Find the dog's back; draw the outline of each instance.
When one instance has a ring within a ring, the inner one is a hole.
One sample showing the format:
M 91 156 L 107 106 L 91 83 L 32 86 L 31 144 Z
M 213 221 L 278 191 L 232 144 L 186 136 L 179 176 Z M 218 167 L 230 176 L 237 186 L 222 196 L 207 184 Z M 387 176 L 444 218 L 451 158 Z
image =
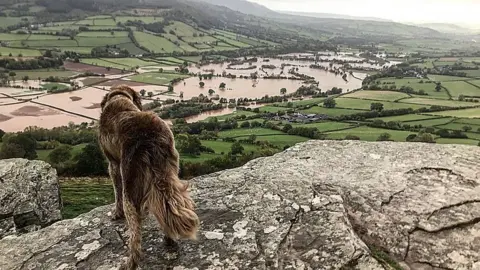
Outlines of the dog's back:
M 140 228 L 142 212 L 146 209 L 153 213 L 166 235 L 172 239 L 179 239 L 184 238 L 195 239 L 199 224 L 198 216 L 194 212 L 194 204 L 187 192 L 187 186 L 178 179 L 178 167 L 179 156 L 174 143 L 174 137 L 168 125 L 154 113 L 141 111 L 135 99 L 137 93 L 113 93 L 105 98 L 102 114 L 100 120 L 100 132 L 99 137 L 102 148 L 109 161 L 117 164 L 122 179 L 123 197 L 123 206 L 129 227 L 132 232 L 132 240 L 130 245 L 131 255 L 128 265 L 129 270 L 136 268 L 140 255 L 141 248 L 140 243 L 141 239 Z

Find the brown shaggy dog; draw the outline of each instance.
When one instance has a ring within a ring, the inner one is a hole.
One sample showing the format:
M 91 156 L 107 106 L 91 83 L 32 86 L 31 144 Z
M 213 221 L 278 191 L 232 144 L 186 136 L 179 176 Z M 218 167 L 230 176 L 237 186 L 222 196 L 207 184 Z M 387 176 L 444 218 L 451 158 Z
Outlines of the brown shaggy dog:
M 101 103 L 101 113 L 99 125 L 99 142 L 103 151 L 109 162 L 109 172 L 114 184 L 116 205 L 113 218 L 117 219 L 125 217 L 129 231 L 129 257 L 127 263 L 121 269 L 136 269 L 142 256 L 141 245 L 141 225 L 142 219 L 149 211 L 155 216 L 166 236 L 166 241 L 171 242 L 175 239 L 196 239 L 196 235 L 199 225 L 199 219 L 194 210 L 194 204 L 187 191 L 188 185 L 178 179 L 179 165 L 179 156 L 175 147 L 173 135 L 168 125 L 154 113 L 142 111 L 141 98 L 139 94 L 127 86 L 121 85 L 112 88 L 109 93 L 105 95 Z

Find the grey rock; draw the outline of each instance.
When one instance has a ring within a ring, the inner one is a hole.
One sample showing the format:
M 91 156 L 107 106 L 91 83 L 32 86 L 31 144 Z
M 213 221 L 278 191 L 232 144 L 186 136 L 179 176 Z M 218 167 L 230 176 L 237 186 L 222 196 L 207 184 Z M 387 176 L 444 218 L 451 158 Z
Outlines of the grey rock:
M 0 239 L 6 235 L 22 233 L 34 231 L 51 224 L 56 221 L 61 220 L 61 201 L 59 191 L 59 185 L 55 169 L 45 162 L 37 161 L 31 161 L 23 159 L 8 159 L 6 160 L 0 160 Z
M 194 179 L 191 188 L 202 222 L 197 241 L 181 241 L 177 251 L 163 245 L 162 233 L 151 217 L 145 223 L 143 233 L 144 258 L 140 269 L 392 269 L 480 269 L 480 147 L 411 143 L 310 141 L 295 146 L 275 156 L 254 160 L 242 167 Z M 113 206 L 104 206 L 71 220 L 63 220 L 41 230 L 18 236 L 12 235 L 0 240 L 0 269 L 117 269 L 127 255 L 125 245 L 126 238 L 124 222 L 110 222 L 108 215 Z

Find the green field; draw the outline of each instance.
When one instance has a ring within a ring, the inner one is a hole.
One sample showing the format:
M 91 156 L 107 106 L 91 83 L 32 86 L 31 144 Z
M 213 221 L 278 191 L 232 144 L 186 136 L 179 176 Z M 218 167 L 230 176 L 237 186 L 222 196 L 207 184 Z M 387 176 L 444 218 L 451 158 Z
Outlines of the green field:
M 232 118 L 238 116 L 244 115 L 248 117 L 248 116 L 252 116 L 257 114 L 256 113 L 248 111 L 234 111 L 236 112 L 232 112 L 234 113 L 219 116 L 215 116 L 215 118 L 217 118 L 218 121 L 223 121 L 229 118 Z M 207 122 L 214 117 L 210 117 L 206 119 L 205 122 Z M 250 121 L 254 121 L 256 120 L 252 120 Z
M 197 35 L 202 32 L 200 32 L 195 29 L 189 25 L 186 24 L 182 22 L 177 21 L 173 21 L 171 25 L 169 25 L 164 28 L 165 32 L 169 33 L 172 29 L 174 31 L 177 36 L 184 37 L 193 37 L 195 33 Z
M 445 117 L 446 118 L 430 119 L 423 120 L 417 121 L 412 121 L 407 123 L 412 126 L 417 125 L 421 125 L 425 127 L 431 127 L 439 125 L 443 125 L 449 123 L 453 121 L 453 118 Z
M 157 60 L 171 62 L 177 64 L 182 64 L 186 61 L 184 60 L 183 60 L 173 57 L 157 57 L 159 58 L 154 58 Z
M 129 67 L 124 65 L 112 62 L 108 62 L 101 59 L 95 58 L 83 58 L 79 60 L 81 61 L 79 62 L 83 63 L 98 66 L 104 67 L 108 67 L 120 69 L 129 69 Z
M 214 35 L 215 38 L 233 46 L 240 48 L 250 47 L 250 45 L 236 40 L 235 39 L 231 39 L 227 37 L 220 35 Z
M 292 146 L 298 143 L 304 142 L 310 140 L 310 139 L 303 137 L 294 135 L 278 134 L 280 135 L 262 136 L 257 137 L 257 141 L 266 141 L 278 147 L 282 148 L 286 146 Z M 246 138 L 248 137 L 244 137 L 242 138 Z
M 0 40 L 3 41 L 12 41 L 25 40 L 31 35 L 27 34 L 14 34 L 4 33 L 0 33 Z
M 326 108 L 318 106 L 314 106 L 309 109 L 300 111 L 303 113 L 310 114 L 324 114 L 330 116 L 335 116 L 348 115 L 360 113 L 364 112 L 366 111 L 356 110 L 343 109 L 335 108 Z
M 110 62 L 116 64 L 129 67 L 133 67 L 140 66 L 138 67 L 155 65 L 158 63 L 145 61 L 137 58 L 110 58 L 106 59 L 100 59 L 106 62 Z
M 63 204 L 62 215 L 63 219 L 68 219 L 73 218 L 81 214 L 89 211 L 100 206 L 110 204 L 114 202 L 114 193 L 112 183 L 106 179 L 103 181 L 67 181 L 60 182 L 61 195 Z
M 478 70 L 465 70 L 461 71 L 466 73 L 468 77 L 475 78 L 480 78 L 480 69 Z
M 208 147 L 214 150 L 217 155 L 222 153 L 222 151 L 225 155 L 226 153 L 230 152 L 231 148 L 233 144 L 232 142 L 214 141 L 207 141 L 203 140 L 201 141 L 203 146 Z M 248 144 L 242 144 L 243 147 L 245 152 L 253 152 L 257 150 L 257 146 Z
M 415 114 L 409 114 L 407 115 L 393 116 L 387 117 L 383 117 L 371 119 L 372 121 L 375 120 L 383 120 L 384 122 L 388 122 L 392 121 L 397 122 L 407 122 L 421 120 L 433 118 L 438 117 L 436 116 L 425 115 Z
M 116 22 L 111 18 L 107 18 L 103 19 L 94 19 L 93 24 L 96 26 L 115 26 L 116 24 Z
M 384 133 L 387 133 L 391 135 L 391 139 L 395 141 L 406 141 L 407 136 L 413 133 L 413 132 L 382 129 L 373 128 L 369 127 L 360 127 L 346 130 L 338 131 L 327 133 L 327 139 L 344 139 L 348 135 L 354 135 L 360 137 L 361 140 L 368 141 L 376 141 L 379 136 Z
M 398 79 L 394 78 L 385 78 L 377 81 L 380 82 L 380 86 L 386 87 L 390 87 L 394 84 L 382 84 L 385 82 L 390 83 L 394 82 L 398 90 L 403 86 L 412 88 L 417 91 L 424 90 L 424 92 L 428 94 L 428 97 L 442 99 L 447 99 L 449 98 L 448 94 L 445 89 L 442 89 L 438 92 L 435 90 L 436 84 L 431 82 L 427 79 L 409 78 Z
M 313 98 L 309 99 L 306 99 L 298 101 L 293 101 L 292 103 L 292 107 L 296 107 L 310 105 L 317 105 L 321 103 L 326 99 L 324 98 Z M 289 103 L 290 102 L 283 102 L 281 103 L 275 103 L 276 106 L 283 107 L 287 107 Z
M 293 127 L 301 127 L 316 128 L 321 132 L 325 132 L 338 130 L 351 128 L 355 126 L 353 125 L 348 123 L 338 122 L 317 122 L 319 123 L 303 124 L 292 124 Z
M 455 81 L 453 82 L 446 82 L 442 83 L 443 86 L 447 88 L 452 96 L 452 97 L 457 98 L 461 95 L 472 97 L 480 97 L 480 88 L 463 81 Z
M 460 123 L 462 123 L 470 125 L 480 125 L 480 119 L 464 118 L 459 118 L 461 119 L 457 119 L 453 122 Z
M 446 138 L 437 138 L 436 141 L 437 143 L 442 144 L 460 144 L 469 145 L 473 145 L 477 146 L 479 143 L 479 141 L 478 140 L 468 139 L 464 139 Z
M 375 91 L 361 90 L 343 96 L 343 97 L 350 98 L 367 99 L 374 100 L 389 101 L 393 101 L 401 99 L 410 97 L 408 94 L 399 92 L 389 91 Z
M 128 37 L 128 32 L 124 31 L 114 31 L 112 36 L 111 32 L 103 31 L 90 31 L 86 32 L 82 32 L 77 35 L 77 37 L 100 37 L 104 38 L 121 37 Z
M 183 57 L 178 57 L 178 59 L 190 62 L 197 63 L 201 61 L 202 57 L 203 56 L 181 56 Z
M 473 81 L 469 81 L 469 83 L 473 84 L 479 87 L 480 89 L 480 80 L 471 80 Z
M 48 161 L 48 156 L 53 150 L 54 149 L 51 149 L 47 150 L 36 150 L 37 154 L 37 159 L 41 160 L 49 162 Z M 87 144 L 81 144 L 73 146 L 72 152 L 72 157 L 81 152 L 83 149 Z
M 469 107 L 477 105 L 479 105 L 477 102 L 477 104 L 470 102 L 466 102 L 450 100 L 435 99 L 421 98 L 411 98 L 407 99 L 404 99 L 400 101 L 403 103 L 409 103 L 425 105 L 434 105 L 452 107 Z
M 142 55 L 148 52 L 138 47 L 132 42 L 129 43 L 117 44 L 117 48 L 126 49 L 130 54 L 137 55 Z
M 53 90 L 51 91 L 54 92 L 66 90 L 70 88 L 69 86 L 63 84 L 57 83 L 44 83 L 46 84 L 41 84 L 42 88 L 49 90 Z M 57 88 L 54 90 L 52 89 Z
M 34 18 L 32 17 L 0 17 L 0 26 L 2 27 L 6 27 L 15 25 L 21 22 L 23 18 L 27 18 L 30 22 L 34 21 Z
M 33 80 L 37 80 L 40 76 L 41 79 L 49 78 L 48 77 L 52 76 L 65 77 L 69 77 L 78 74 L 78 72 L 63 70 L 57 70 L 53 69 L 49 70 L 44 69 L 40 70 L 21 70 L 15 71 L 17 75 L 18 78 L 21 78 L 25 76 L 29 76 L 29 78 Z
M 77 41 L 68 39 L 46 39 L 42 40 L 29 40 L 25 41 L 25 44 L 30 47 L 37 48 L 46 48 L 67 47 L 74 47 L 78 46 Z M 87 46 L 87 45 L 88 44 L 84 45 Z
M 384 109 L 386 110 L 401 109 L 407 108 L 418 109 L 422 107 L 428 107 L 430 106 L 425 106 L 414 104 L 399 103 L 391 102 L 387 102 L 383 101 L 381 102 L 369 100 L 365 100 L 349 98 L 336 98 L 335 100 L 338 108 L 352 109 L 365 110 L 370 110 L 370 107 L 372 103 L 381 103 L 384 105 Z
M 141 32 L 135 31 L 134 34 L 135 39 L 139 42 L 140 45 L 146 48 L 152 52 L 161 53 L 171 53 L 175 51 L 182 51 L 181 49 L 171 42 L 166 39 L 162 37 L 149 34 Z
M 480 125 L 476 125 L 457 123 L 453 122 L 445 125 L 439 126 L 437 127 L 440 128 L 452 130 L 463 130 L 463 127 L 467 126 L 471 127 L 473 132 L 478 132 L 480 128 Z
M 113 45 L 132 42 L 131 41 L 127 36 L 120 36 L 118 37 L 116 36 L 112 36 L 107 38 L 86 37 L 77 37 L 76 39 L 78 42 L 78 46 L 83 46 L 96 47 L 109 45 Z
M 242 137 L 246 137 L 252 135 L 260 136 L 269 135 L 286 135 L 283 132 L 275 130 L 263 128 L 247 128 L 245 129 L 237 129 L 222 131 L 218 133 L 219 137 L 224 138 L 229 137 L 233 138 Z M 259 137 L 258 140 L 262 140 Z
M 12 56 L 17 56 L 20 54 L 21 54 L 25 57 L 32 57 L 39 56 L 43 55 L 40 52 L 40 51 L 32 49 L 23 49 L 4 47 L 0 47 L 0 52 L 1 56 L 7 56 L 10 54 L 12 54 Z
M 138 20 L 142 21 L 146 23 L 162 22 L 163 20 L 164 19 L 160 17 L 146 16 L 139 17 L 133 16 L 119 16 L 115 18 L 117 22 L 125 23 L 129 20 L 133 21 Z
M 172 73 L 166 73 L 150 72 L 148 73 L 144 73 L 136 75 L 129 77 L 130 80 L 149 84 L 162 85 L 166 85 L 170 83 L 173 79 L 178 78 L 186 78 L 189 76 L 187 75 Z
M 430 79 L 433 81 L 441 82 L 452 81 L 462 81 L 469 78 L 453 76 L 437 75 L 429 74 L 428 77 Z
M 286 111 L 289 109 L 285 107 L 268 106 L 262 106 L 264 107 L 260 107 L 260 111 L 265 112 L 275 113 L 278 112 L 282 111 Z

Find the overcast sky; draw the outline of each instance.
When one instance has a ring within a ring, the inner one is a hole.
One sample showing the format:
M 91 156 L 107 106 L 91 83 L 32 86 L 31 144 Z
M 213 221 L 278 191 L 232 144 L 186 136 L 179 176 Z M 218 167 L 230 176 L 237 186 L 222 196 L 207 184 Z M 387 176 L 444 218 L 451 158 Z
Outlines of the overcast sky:
M 248 0 L 250 1 L 262 4 L 274 10 L 283 10 L 307 12 L 313 12 L 343 14 L 357 16 L 387 18 L 395 21 L 420 22 L 439 22 L 474 25 L 480 27 L 480 0 Z

